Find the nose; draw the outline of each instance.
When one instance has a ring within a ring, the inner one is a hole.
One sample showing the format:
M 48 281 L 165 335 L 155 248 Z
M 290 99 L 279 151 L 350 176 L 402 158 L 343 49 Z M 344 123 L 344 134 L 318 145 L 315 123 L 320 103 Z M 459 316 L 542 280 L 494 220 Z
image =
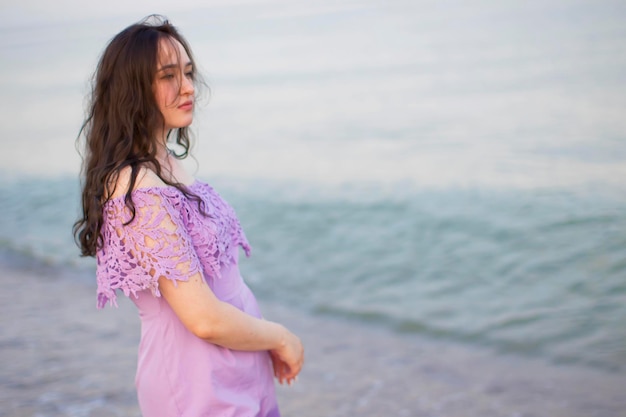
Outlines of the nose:
M 195 90 L 194 83 L 193 85 L 193 80 L 186 76 L 183 76 L 180 90 L 180 94 L 183 95 L 193 95 Z

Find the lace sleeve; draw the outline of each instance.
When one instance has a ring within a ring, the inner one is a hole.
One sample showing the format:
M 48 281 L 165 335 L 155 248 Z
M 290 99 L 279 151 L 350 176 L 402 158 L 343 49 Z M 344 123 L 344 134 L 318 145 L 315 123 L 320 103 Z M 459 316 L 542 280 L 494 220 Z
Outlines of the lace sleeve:
M 132 215 L 122 199 L 111 200 L 104 208 L 103 246 L 97 253 L 98 308 L 103 308 L 108 301 L 111 305 L 117 305 L 115 291 L 120 288 L 126 296 L 148 289 L 156 296 L 160 296 L 158 285 L 158 278 L 163 277 L 176 281 L 187 281 L 192 274 L 203 271 L 195 252 L 181 212 L 184 208 L 181 196 L 168 188 L 154 188 L 133 193 L 133 199 L 136 209 L 136 216 L 129 224 L 123 225 Z

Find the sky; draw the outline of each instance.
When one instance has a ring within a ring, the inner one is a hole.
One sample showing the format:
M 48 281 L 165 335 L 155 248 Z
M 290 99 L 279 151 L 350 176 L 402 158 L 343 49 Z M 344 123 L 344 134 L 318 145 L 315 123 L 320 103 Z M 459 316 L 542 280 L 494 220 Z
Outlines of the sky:
M 195 121 L 199 138 L 196 149 L 204 174 L 243 175 L 247 177 L 390 181 L 414 180 L 423 183 L 500 183 L 511 186 L 576 183 L 586 178 L 604 180 L 626 176 L 626 35 L 624 2 L 576 0 L 480 1 L 473 2 L 420 0 L 302 1 L 257 0 L 239 1 L 112 1 L 89 4 L 72 0 L 54 2 L 30 1 L 1 4 L 0 41 L 0 143 L 14 152 L 0 154 L 0 166 L 29 171 L 76 172 L 80 161 L 72 146 L 81 118 L 89 77 L 106 42 L 119 30 L 150 13 L 165 13 L 189 40 L 211 87 L 211 99 Z
M 12 2 L 4 1 L 0 6 L 0 12 L 3 16 L 3 20 L 0 26 L 10 26 L 28 23 L 53 23 L 76 20 L 93 19 L 101 19 L 111 17 L 144 16 L 148 14 L 157 13 L 166 15 L 182 13 L 189 10 L 206 9 L 216 10 L 230 8 L 260 10 L 259 17 L 290 17 L 326 13 L 338 10 L 366 7 L 368 2 L 349 0 L 340 2 L 323 0 L 313 2 L 305 1 L 271 0 L 142 0 L 133 1 L 115 0 L 89 3 L 88 8 L 83 0 L 61 0 L 52 2 L 45 0 L 21 0 Z

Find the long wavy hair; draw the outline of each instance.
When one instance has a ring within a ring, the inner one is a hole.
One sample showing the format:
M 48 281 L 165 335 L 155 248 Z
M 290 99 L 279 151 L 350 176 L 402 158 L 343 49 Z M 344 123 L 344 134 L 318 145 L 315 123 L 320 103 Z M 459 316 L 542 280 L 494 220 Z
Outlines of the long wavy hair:
M 124 197 L 126 206 L 130 209 L 132 215 L 127 224 L 135 218 L 135 210 L 132 193 L 142 166 L 151 169 L 167 184 L 175 187 L 197 202 L 204 214 L 200 199 L 183 185 L 172 181 L 162 175 L 162 167 L 156 157 L 158 146 L 155 136 L 157 129 L 164 126 L 164 119 L 158 108 L 153 89 L 159 57 L 159 44 L 162 39 L 180 42 L 192 61 L 195 88 L 206 86 L 196 72 L 197 68 L 189 45 L 172 24 L 164 17 L 154 15 L 128 27 L 115 36 L 104 50 L 92 79 L 92 90 L 85 120 L 80 130 L 77 141 L 85 138 L 82 171 L 82 215 L 74 225 L 74 236 L 83 256 L 94 256 L 102 244 L 103 208 L 113 192 L 110 188 L 116 184 L 121 170 L 130 167 L 130 180 Z M 190 147 L 190 133 L 187 126 L 168 132 L 168 141 L 173 135 L 180 151 L 173 155 L 180 159 L 187 157 Z

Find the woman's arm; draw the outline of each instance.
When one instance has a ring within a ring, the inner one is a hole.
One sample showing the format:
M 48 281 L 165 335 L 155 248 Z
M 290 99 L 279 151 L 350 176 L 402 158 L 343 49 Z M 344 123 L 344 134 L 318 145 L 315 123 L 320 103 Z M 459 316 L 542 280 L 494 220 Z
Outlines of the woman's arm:
M 279 371 L 275 370 L 276 375 L 280 382 L 291 382 L 300 371 L 303 363 L 303 347 L 298 337 L 293 334 L 280 324 L 256 318 L 247 314 L 233 306 L 218 299 L 198 272 L 185 282 L 179 281 L 175 283 L 164 277 L 159 278 L 159 289 L 175 313 L 188 330 L 198 337 L 210 342 L 230 349 L 250 351 L 267 350 L 280 359 L 284 365 Z

